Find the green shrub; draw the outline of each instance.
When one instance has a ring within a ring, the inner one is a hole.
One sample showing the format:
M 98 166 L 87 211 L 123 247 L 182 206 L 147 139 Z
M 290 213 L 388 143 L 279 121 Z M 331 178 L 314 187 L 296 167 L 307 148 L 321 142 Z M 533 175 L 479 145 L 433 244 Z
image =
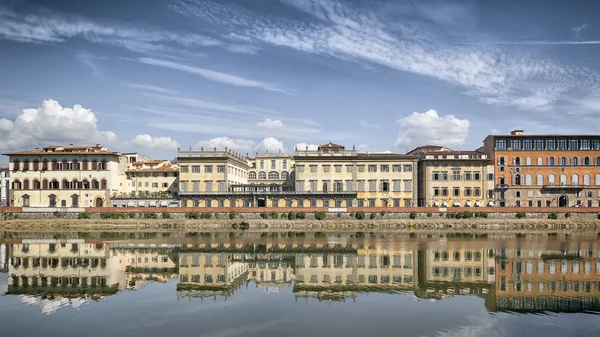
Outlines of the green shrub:
M 354 213 L 349 213 L 350 218 L 351 217 L 354 217 Z
M 278 237 L 278 233 L 271 233 L 270 236 L 272 238 L 277 238 Z
M 132 219 L 136 217 L 136 213 L 134 212 L 129 212 L 128 215 L 129 218 L 133 218 Z
M 410 215 L 409 213 L 409 218 L 412 219 L 416 219 L 417 217 L 417 212 L 415 211 L 411 211 Z
M 299 214 L 297 216 L 297 214 L 293 212 L 289 212 L 287 216 L 289 220 L 293 220 L 297 218 Z
M 558 214 L 556 212 L 552 212 L 548 214 L 548 219 L 554 219 L 554 220 L 558 219 Z
M 427 212 L 426 216 L 428 217 L 432 217 L 433 213 L 432 215 L 432 212 Z
M 278 217 L 278 213 L 275 211 L 271 211 L 273 212 L 269 212 L 271 213 L 269 214 L 272 219 L 277 219 Z
M 302 211 L 301 212 L 297 212 L 296 214 L 296 218 L 301 219 L 306 219 L 306 213 Z
M 285 219 L 289 217 L 289 214 L 287 214 L 284 212 L 280 214 L 280 218 L 283 219 Z
M 338 212 L 336 215 L 339 219 L 341 217 L 341 213 Z
M 154 212 L 145 212 L 144 215 L 144 219 L 155 219 L 157 218 L 157 214 Z
M 571 216 L 571 212 L 566 212 L 565 214 L 565 218 L 570 218 Z
M 162 219 L 171 219 L 171 214 L 169 212 L 165 211 L 163 211 L 161 215 L 162 217 Z
M 315 215 L 315 219 L 320 220 L 322 220 L 326 218 L 326 213 L 323 211 L 317 211 L 319 212 L 315 212 L 314 217 Z
M 193 212 L 188 212 L 185 214 L 186 218 L 191 219 L 198 219 L 200 218 L 200 214 L 197 212 L 195 212 L 191 211 Z
M 266 219 L 269 217 L 269 213 L 266 211 L 264 211 L 260 213 L 261 218 Z
M 377 214 L 374 212 L 373 211 L 370 215 L 370 219 L 373 220 L 371 219 L 375 219 Z
M 91 213 L 89 212 L 80 212 L 78 216 L 78 219 L 89 219 L 91 217 Z
M 220 214 L 216 212 L 215 211 L 214 216 L 217 220 L 218 219 L 220 218 Z
M 365 237 L 365 233 L 363 232 L 356 232 L 355 235 L 356 238 L 363 238 Z
M 232 210 L 231 212 L 230 210 L 229 217 L 231 219 L 235 219 L 237 216 L 237 212 Z
M 238 226 L 240 229 L 245 230 L 249 229 L 250 226 L 248 222 L 246 221 L 242 221 Z
M 260 237 L 263 238 L 267 238 L 268 237 L 268 233 L 264 232 L 260 234 Z
M 235 237 L 235 233 L 234 232 L 230 232 L 229 235 L 230 239 L 231 238 Z
M 475 217 L 484 218 L 488 218 L 488 213 L 486 212 L 477 212 L 476 214 L 475 212 Z
M 381 211 L 380 214 L 381 216 L 385 216 L 386 212 L 385 211 Z
M 477 224 L 472 224 L 471 227 L 472 229 L 476 229 L 477 228 Z
M 600 221 L 600 214 L 598 214 L 597 217 Z
M 289 238 L 293 238 L 296 237 L 296 233 L 294 232 L 288 232 L 288 236 Z
M 326 236 L 327 235 L 323 232 L 317 232 L 314 234 L 315 238 L 325 238 Z
M 234 223 L 231 225 L 232 229 L 237 229 L 238 228 L 238 224 L 236 223 Z
M 56 211 L 52 213 L 54 214 L 53 215 L 56 217 L 62 217 L 66 214 L 63 212 Z
M 526 218 L 526 213 L 524 212 L 517 212 L 516 214 L 516 218 L 523 219 L 521 218 Z
M 359 220 L 361 220 L 365 219 L 365 213 L 362 211 L 360 211 L 355 213 L 355 218 Z
M 104 212 L 100 213 L 100 218 L 103 219 L 118 219 L 125 218 L 125 213 L 115 212 Z

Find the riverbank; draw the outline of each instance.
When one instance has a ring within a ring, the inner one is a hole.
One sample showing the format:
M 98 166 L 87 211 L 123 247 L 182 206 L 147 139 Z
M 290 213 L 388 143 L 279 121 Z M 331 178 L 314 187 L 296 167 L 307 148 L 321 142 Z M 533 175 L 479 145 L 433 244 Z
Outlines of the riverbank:
M 548 219 L 497 219 L 481 218 L 459 219 L 433 218 L 407 219 L 343 220 L 327 220 L 305 219 L 296 220 L 278 219 L 209 219 L 200 220 L 178 219 L 67 219 L 61 218 L 40 220 L 16 219 L 0 221 L 0 231 L 55 231 L 59 230 L 88 231 L 137 231 L 142 230 L 165 231 L 255 231 L 266 232 L 289 231 L 307 232 L 324 231 L 328 232 L 385 231 L 400 231 L 405 232 L 429 230 L 438 231 L 536 231 L 545 232 L 568 231 L 593 231 L 600 230 L 600 220 L 577 218 L 571 218 L 554 220 Z

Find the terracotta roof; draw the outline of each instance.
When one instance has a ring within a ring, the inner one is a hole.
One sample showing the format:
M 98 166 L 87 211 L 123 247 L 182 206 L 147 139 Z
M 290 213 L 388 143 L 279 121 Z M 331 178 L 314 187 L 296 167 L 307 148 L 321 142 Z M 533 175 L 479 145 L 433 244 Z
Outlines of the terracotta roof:
M 135 169 L 128 170 L 125 172 L 129 173 L 138 172 L 177 172 L 180 170 L 177 168 L 166 166 L 162 166 L 157 168 Z
M 51 152 L 38 151 L 32 150 L 34 151 L 24 151 L 5 153 L 1 154 L 6 156 L 15 155 L 54 155 L 58 156 L 59 155 L 88 155 L 107 154 L 118 155 L 118 153 L 113 152 L 106 150 L 97 151 L 93 152 L 85 152 L 81 151 L 69 152 L 65 151 Z
M 168 160 L 164 159 L 166 160 L 152 160 L 136 162 L 132 163 L 132 165 L 136 165 L 151 164 L 157 164 L 162 163 L 168 161 Z
M 483 153 L 478 151 L 467 150 L 469 151 L 435 151 L 429 152 L 426 154 L 441 155 L 452 155 L 469 154 L 480 155 L 484 155 L 487 153 Z
M 413 155 L 404 154 L 392 153 L 357 153 L 357 156 L 361 156 L 366 157 L 371 156 L 375 157 L 376 156 L 389 156 L 391 157 L 395 156 L 406 157 L 417 157 Z

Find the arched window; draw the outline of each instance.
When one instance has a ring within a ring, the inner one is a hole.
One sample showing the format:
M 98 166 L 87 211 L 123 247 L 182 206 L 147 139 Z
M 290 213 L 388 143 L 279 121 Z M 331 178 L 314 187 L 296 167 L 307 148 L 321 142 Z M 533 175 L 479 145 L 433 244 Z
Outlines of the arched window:
M 544 176 L 541 174 L 537 174 L 536 179 L 536 185 L 540 186 L 544 185 Z
M 101 189 L 106 189 L 107 187 L 107 181 L 104 179 L 102 179 L 101 182 Z
M 52 170 L 57 171 L 59 166 L 58 167 L 58 162 L 57 160 L 53 160 L 52 163 Z
M 279 179 L 279 173 L 274 171 L 270 171 L 268 175 L 269 179 Z
M 54 179 L 50 182 L 50 187 L 48 188 L 53 189 L 59 189 L 59 184 L 58 180 Z
M 81 170 L 89 170 L 89 161 L 86 159 L 85 158 L 82 162 L 82 165 Z
M 41 185 L 39 180 L 35 179 L 33 181 L 33 189 L 38 190 L 42 189 L 41 188 Z
M 93 179 L 92 182 L 92 189 L 99 189 L 100 187 L 99 182 L 95 179 Z
M 528 166 L 532 164 L 531 158 L 529 157 L 527 157 L 526 160 L 526 165 L 528 165 Z
M 556 165 L 555 158 L 553 157 L 549 157 L 548 160 L 548 164 L 549 166 L 553 166 Z
M 538 157 L 537 160 L 537 164 L 538 166 L 542 166 L 543 165 L 543 161 L 542 157 Z
M 42 189 L 46 190 L 47 188 L 48 190 L 48 180 L 46 179 L 44 179 L 42 183 Z
M 564 166 L 568 165 L 568 161 L 566 157 L 561 157 L 560 160 L 559 165 Z
M 30 164 L 29 160 L 24 160 L 22 164 L 24 165 L 22 165 L 23 167 L 23 171 L 26 171 L 30 169 Z
M 21 182 L 17 179 L 15 179 L 12 184 L 13 185 L 12 188 L 14 190 L 19 190 L 23 187 L 22 186 Z
M 72 165 L 73 170 L 77 170 L 76 171 L 80 170 L 80 165 L 78 160 L 73 160 Z
M 560 177 L 560 185 L 567 185 L 567 175 L 565 174 L 561 174 Z
M 74 179 L 71 184 L 72 188 L 75 189 L 80 189 L 80 185 L 78 180 L 76 179 Z
M 584 174 L 583 179 L 583 184 L 586 185 L 590 185 L 591 183 L 591 178 L 590 174 Z
M 577 157 L 572 157 L 571 160 L 571 165 L 575 166 L 578 165 L 579 165 L 579 158 Z
M 516 175 L 515 175 L 513 179 L 514 179 L 513 184 L 513 185 L 517 185 L 517 186 L 522 184 L 521 180 L 521 176 L 518 174 Z
M 80 188 L 85 189 L 90 189 L 90 184 L 88 180 L 86 179 L 85 178 L 82 182 L 82 187 Z
M 258 179 L 266 179 L 266 173 L 263 171 L 262 171 L 258 173 Z
M 532 175 L 528 174 L 525 177 L 525 185 L 530 186 L 533 184 L 533 179 Z
M 38 161 L 37 159 L 33 161 L 33 169 L 34 171 L 38 171 L 39 169 L 39 163 L 40 165 L 39 159 Z
M 249 172 L 249 179 L 256 179 L 257 175 L 256 176 L 256 172 Z
M 514 165 L 521 165 L 521 158 L 519 157 L 515 157 L 513 161 L 514 163 Z
M 98 170 L 107 170 L 107 164 L 106 160 L 102 160 L 99 164 L 99 166 Z
M 600 157 L 596 157 L 595 160 L 595 165 L 600 166 Z
M 13 171 L 17 171 L 21 169 L 21 164 L 19 160 L 18 159 L 13 161 Z
M 63 179 L 62 182 L 62 189 L 68 189 L 70 188 L 70 184 L 69 183 L 66 179 Z
M 95 160 L 92 160 L 91 170 L 98 170 L 98 161 L 94 159 Z
M 283 180 L 287 180 L 289 177 L 289 173 L 287 171 L 283 171 L 281 174 L 281 179 Z
M 555 185 L 555 178 L 554 174 L 550 174 L 548 177 L 548 185 Z
M 30 188 L 29 184 L 29 180 L 28 179 L 24 179 L 23 184 L 23 188 L 24 190 L 28 190 Z
M 583 161 L 583 165 L 587 166 L 591 165 L 591 159 L 588 157 L 584 157 Z
M 49 169 L 48 164 L 48 160 L 46 159 L 45 158 L 42 162 L 42 166 L 41 170 L 45 171 Z
M 69 168 L 68 161 L 65 159 L 63 159 L 62 164 L 62 170 L 64 171 L 69 170 Z
M 598 185 L 596 186 L 600 185 L 600 174 L 596 174 L 595 177 L 595 185 Z
M 573 174 L 572 177 L 571 181 L 572 185 L 579 185 L 579 176 L 577 174 Z

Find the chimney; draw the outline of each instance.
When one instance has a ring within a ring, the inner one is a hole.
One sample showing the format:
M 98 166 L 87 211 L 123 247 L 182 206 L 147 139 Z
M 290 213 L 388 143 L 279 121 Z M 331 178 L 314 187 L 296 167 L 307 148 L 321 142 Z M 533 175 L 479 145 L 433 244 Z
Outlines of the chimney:
M 511 130 L 511 135 L 515 136 L 519 136 L 523 135 L 523 131 L 525 130 L 513 130 L 512 132 Z
M 73 147 L 73 144 L 69 144 L 70 147 Z

